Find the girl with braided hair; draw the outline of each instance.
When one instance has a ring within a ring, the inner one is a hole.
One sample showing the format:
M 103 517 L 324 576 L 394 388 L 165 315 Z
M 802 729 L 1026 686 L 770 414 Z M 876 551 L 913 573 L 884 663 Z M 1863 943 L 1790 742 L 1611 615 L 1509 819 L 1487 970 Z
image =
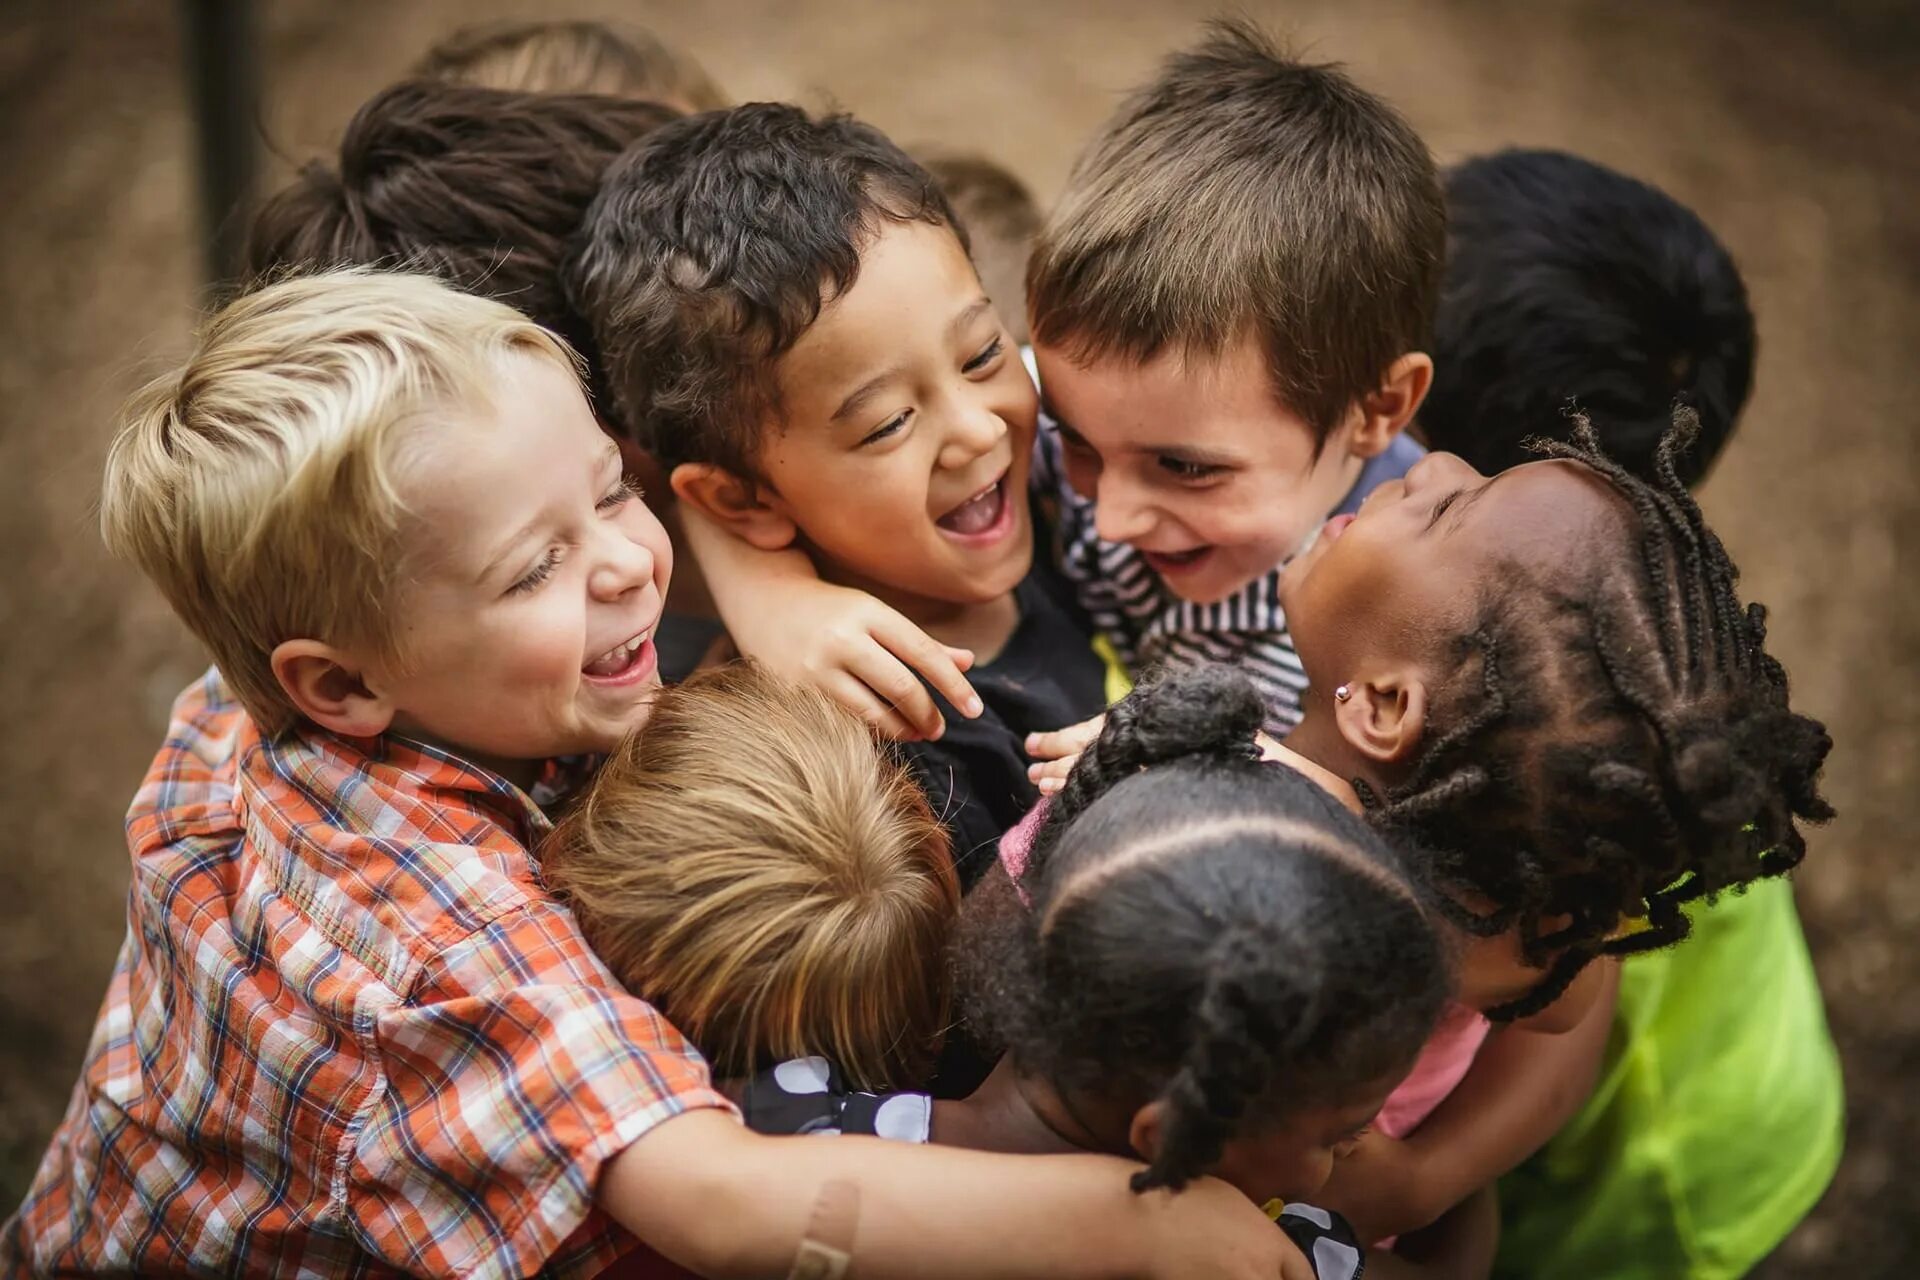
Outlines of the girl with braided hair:
M 1647 481 L 1607 459 L 1584 424 L 1546 459 L 1487 478 L 1450 455 L 1434 454 L 1374 493 L 1355 516 L 1336 518 L 1282 576 L 1283 603 L 1310 683 L 1302 721 L 1284 745 L 1329 785 L 1361 802 L 1376 827 L 1423 852 L 1447 913 L 1472 938 L 1465 968 L 1501 959 L 1520 982 L 1488 1011 L 1505 1021 L 1583 1001 L 1607 967 L 1590 961 L 1667 947 L 1703 927 L 1740 938 L 1745 970 L 1728 953 L 1686 962 L 1718 991 L 1699 991 L 1682 1027 L 1673 994 L 1632 982 L 1607 1071 L 1609 1094 L 1575 1121 L 1586 1146 L 1530 1199 L 1561 1229 L 1526 1233 L 1530 1257 L 1514 1259 L 1515 1273 L 1587 1274 L 1599 1253 L 1649 1259 L 1636 1275 L 1738 1275 L 1775 1244 L 1831 1176 L 1838 1118 L 1831 1051 L 1786 885 L 1768 882 L 1801 861 L 1804 824 L 1831 816 L 1815 782 L 1830 743 L 1822 725 L 1791 710 L 1784 670 L 1765 648 L 1765 610 L 1738 601 L 1734 567 L 1677 474 L 1696 424 L 1682 409 Z M 1407 1228 L 1525 1158 L 1577 1111 L 1598 1061 L 1572 1072 L 1564 1045 L 1502 1033 L 1411 1144 L 1370 1139 L 1344 1167 L 1328 1198 L 1380 1232 Z M 1657 1126 L 1675 1098 L 1726 1089 L 1674 1081 L 1682 1061 L 1701 1073 L 1739 1070 L 1770 1082 L 1761 1099 L 1723 1108 L 1730 1134 L 1696 1140 Z M 1777 1186 L 1702 1148 L 1737 1149 L 1744 1132 L 1793 1135 L 1807 1159 L 1776 1154 Z M 1630 1159 L 1639 1163 L 1637 1191 L 1614 1186 L 1604 1216 L 1566 1210 Z M 1664 1071 L 1620 1067 L 1655 1028 L 1669 1035 Z M 1737 982 L 1762 998 L 1747 1010 L 1715 997 Z M 1661 958 L 1643 971 L 1680 982 L 1680 961 Z M 1775 1046 L 1768 1056 L 1736 1053 L 1765 1031 Z M 1755 893 L 1701 912 L 1708 899 L 1753 885 Z M 1666 1098 L 1626 1118 L 1627 1100 Z M 1670 1164 L 1678 1147 L 1690 1153 L 1683 1173 Z
M 1006 1052 L 988 1082 L 962 1105 L 935 1104 L 934 1140 L 1022 1152 L 1086 1149 L 1137 1154 L 1148 1162 L 1133 1188 L 1179 1187 L 1204 1173 L 1232 1182 L 1260 1203 L 1312 1198 L 1415 1060 L 1453 988 L 1452 964 L 1425 891 L 1390 844 L 1300 772 L 1261 760 L 1253 739 L 1265 709 L 1249 678 L 1232 668 L 1210 666 L 1145 685 L 1113 708 L 1063 794 L 1049 806 L 1017 877 L 992 873 L 965 903 L 959 942 L 961 1000 L 976 1035 Z M 1373 1260 L 1371 1274 L 1482 1274 L 1495 1234 L 1479 1203 L 1424 1242 L 1432 1252 Z M 1281 1220 L 1326 1275 L 1340 1274 L 1331 1259 L 1359 1264 L 1358 1244 L 1335 1215 L 1307 1208 Z

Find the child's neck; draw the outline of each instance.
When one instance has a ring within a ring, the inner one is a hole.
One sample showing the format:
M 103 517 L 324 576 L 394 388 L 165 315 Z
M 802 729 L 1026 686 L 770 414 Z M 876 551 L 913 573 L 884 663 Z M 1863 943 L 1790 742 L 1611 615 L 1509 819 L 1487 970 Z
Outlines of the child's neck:
M 940 1100 L 934 1104 L 931 1138 L 935 1143 L 1012 1154 L 1059 1154 L 1108 1149 L 1069 1114 L 1050 1088 L 1021 1076 L 1005 1055 L 973 1095 L 958 1101 Z

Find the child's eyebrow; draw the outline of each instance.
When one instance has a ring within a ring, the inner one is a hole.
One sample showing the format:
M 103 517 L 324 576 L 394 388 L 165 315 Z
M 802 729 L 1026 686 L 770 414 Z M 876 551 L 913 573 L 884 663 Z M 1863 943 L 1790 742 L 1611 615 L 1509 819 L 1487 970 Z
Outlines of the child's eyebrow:
M 837 424 L 854 416 L 874 394 L 900 373 L 898 366 L 890 366 L 865 381 L 845 398 L 839 407 L 831 416 L 830 421 Z
M 1164 444 L 1147 443 L 1135 446 L 1135 453 L 1170 456 L 1194 464 L 1207 466 L 1232 467 L 1239 464 L 1238 456 L 1230 453 L 1200 448 L 1187 444 Z
M 982 314 L 994 307 L 993 301 L 983 294 L 966 308 L 955 316 L 949 326 L 949 336 L 956 336 Z

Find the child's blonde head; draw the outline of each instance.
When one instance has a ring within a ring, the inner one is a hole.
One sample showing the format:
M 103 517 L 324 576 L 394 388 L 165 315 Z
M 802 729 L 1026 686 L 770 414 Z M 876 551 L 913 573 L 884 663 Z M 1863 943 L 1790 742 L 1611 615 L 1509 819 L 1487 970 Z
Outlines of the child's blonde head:
M 440 42 L 414 67 L 415 75 L 454 83 L 527 92 L 578 94 L 590 93 L 649 99 L 692 112 L 723 108 L 731 104 L 702 65 L 645 30 L 632 25 L 575 20 L 497 23 L 463 28 Z
M 945 954 L 960 895 L 944 831 L 903 769 L 883 759 L 867 728 L 824 696 L 739 664 L 702 675 L 659 695 L 646 729 L 609 758 L 591 791 L 555 831 L 542 858 L 554 887 L 573 905 L 590 942 L 620 980 L 654 1004 L 707 1054 L 719 1074 L 746 1074 L 764 1057 L 826 1054 L 862 1087 L 878 1089 L 908 1081 L 927 1066 L 946 1023 L 950 987 Z
M 280 282 L 230 302 L 204 325 L 186 362 L 136 393 L 108 458 L 102 502 L 102 531 L 111 550 L 139 565 L 208 648 L 235 693 L 267 733 L 283 730 L 297 715 L 271 668 L 272 651 L 288 639 L 311 638 L 398 654 L 387 612 L 405 572 L 405 507 L 397 484 L 416 430 L 445 424 L 446 410 L 484 405 L 507 351 L 536 353 L 577 368 L 566 345 L 504 304 L 466 295 L 426 276 L 344 270 Z

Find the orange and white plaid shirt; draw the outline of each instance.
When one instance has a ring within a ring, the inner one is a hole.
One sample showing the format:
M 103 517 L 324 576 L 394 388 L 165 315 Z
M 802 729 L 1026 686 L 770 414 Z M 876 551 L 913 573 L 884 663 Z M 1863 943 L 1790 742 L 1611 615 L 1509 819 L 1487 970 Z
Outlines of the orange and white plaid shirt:
M 310 1276 L 594 1274 L 634 1242 L 593 1206 L 600 1166 L 658 1123 L 696 1107 L 727 1107 L 695 1051 L 648 1005 L 625 992 L 589 949 L 570 914 L 545 894 L 529 851 L 548 828 L 540 809 L 512 784 L 431 748 L 389 738 L 366 743 L 309 730 L 265 742 L 214 672 L 178 700 L 168 738 L 135 800 L 126 826 L 133 860 L 128 932 L 68 1112 L 19 1212 L 0 1236 L 0 1271 L 19 1274 L 124 1272 Z

